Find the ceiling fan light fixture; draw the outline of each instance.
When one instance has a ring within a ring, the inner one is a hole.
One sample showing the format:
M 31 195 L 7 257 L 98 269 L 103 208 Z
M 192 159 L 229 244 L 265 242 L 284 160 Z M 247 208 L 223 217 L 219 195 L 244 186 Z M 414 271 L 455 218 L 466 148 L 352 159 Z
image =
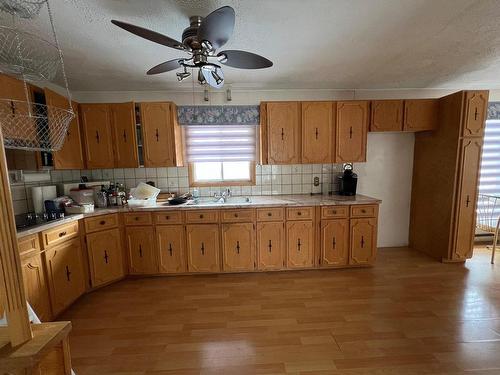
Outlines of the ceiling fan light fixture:
M 182 71 L 184 72 L 180 72 L 176 73 L 178 81 L 180 82 L 189 77 L 192 74 L 189 72 L 187 72 L 187 70 Z
M 200 85 L 203 85 L 207 83 L 205 78 L 202 72 L 202 68 L 200 68 L 198 72 L 198 81 Z
M 217 84 L 218 85 L 222 83 L 223 82 L 223 78 L 217 73 L 217 70 L 212 70 L 211 73 L 212 76 L 215 80 Z
M 218 61 L 222 63 L 226 63 L 227 61 L 227 55 L 223 53 L 222 53 L 217 56 Z
M 206 50 L 210 52 L 211 51 L 213 51 L 213 46 L 209 41 L 205 40 L 201 42 L 201 46 Z

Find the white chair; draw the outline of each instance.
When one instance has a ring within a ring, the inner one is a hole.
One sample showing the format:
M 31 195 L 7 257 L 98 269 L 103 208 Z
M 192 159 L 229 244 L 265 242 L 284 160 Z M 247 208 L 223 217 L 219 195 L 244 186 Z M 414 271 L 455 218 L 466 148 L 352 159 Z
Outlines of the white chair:
M 500 223 L 500 197 L 482 194 L 478 195 L 476 228 L 493 234 L 493 240 L 491 260 L 491 264 L 494 264 L 495 253 L 499 237 Z

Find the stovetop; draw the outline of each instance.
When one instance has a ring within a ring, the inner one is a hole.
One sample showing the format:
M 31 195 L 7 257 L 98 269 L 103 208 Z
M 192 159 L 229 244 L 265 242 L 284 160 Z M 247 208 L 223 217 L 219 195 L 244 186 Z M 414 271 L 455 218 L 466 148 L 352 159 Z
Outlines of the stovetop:
M 64 219 L 64 213 L 62 212 L 45 213 L 41 214 L 37 214 L 33 212 L 28 212 L 30 213 L 20 214 L 15 216 L 16 229 L 18 230 L 32 227 L 50 222 L 57 221 Z

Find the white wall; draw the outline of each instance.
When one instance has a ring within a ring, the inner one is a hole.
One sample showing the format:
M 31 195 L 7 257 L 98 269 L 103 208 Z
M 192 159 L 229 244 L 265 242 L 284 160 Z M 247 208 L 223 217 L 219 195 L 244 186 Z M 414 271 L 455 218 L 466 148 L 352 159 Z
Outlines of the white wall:
M 371 133 L 368 137 L 367 163 L 356 163 L 355 170 L 359 176 L 359 193 L 365 194 L 381 199 L 378 246 L 404 246 L 408 244 L 409 221 L 414 139 L 414 135 L 410 133 Z M 74 92 L 74 99 L 81 102 L 160 101 L 158 100 L 172 101 L 179 105 L 208 104 L 257 104 L 261 101 L 270 100 L 321 100 L 366 99 L 417 98 L 441 97 L 448 94 L 455 90 L 431 89 L 420 90 L 408 89 L 400 90 L 245 90 L 232 90 L 232 102 L 227 102 L 225 91 L 210 92 L 210 102 L 203 101 L 203 93 L 199 91 L 173 91 L 153 92 L 145 91 L 123 92 Z M 500 98 L 500 91 L 492 96 Z

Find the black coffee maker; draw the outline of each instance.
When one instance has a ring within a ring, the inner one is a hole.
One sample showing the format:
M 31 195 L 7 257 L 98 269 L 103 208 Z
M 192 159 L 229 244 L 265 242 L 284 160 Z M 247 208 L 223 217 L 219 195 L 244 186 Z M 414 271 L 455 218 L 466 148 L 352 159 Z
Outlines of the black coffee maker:
M 343 171 L 344 171 L 342 175 L 338 176 L 339 188 L 339 194 L 342 195 L 351 196 L 356 195 L 357 181 L 358 177 L 356 173 L 353 172 L 353 167 L 352 163 L 345 163 L 343 166 Z

